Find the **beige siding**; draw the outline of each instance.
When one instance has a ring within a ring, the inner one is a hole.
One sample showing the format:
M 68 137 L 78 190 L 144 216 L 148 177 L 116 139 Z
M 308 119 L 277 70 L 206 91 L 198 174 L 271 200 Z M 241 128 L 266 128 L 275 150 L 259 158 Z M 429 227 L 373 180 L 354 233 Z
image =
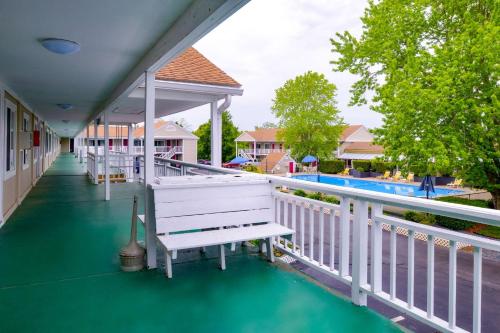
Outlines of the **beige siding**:
M 197 140 L 190 140 L 184 139 L 183 142 L 183 151 L 182 160 L 186 162 L 193 163 L 197 163 Z
M 8 216 L 16 206 L 17 202 L 17 178 L 14 176 L 4 181 L 3 204 L 3 212 L 4 216 Z
M 345 139 L 345 142 L 372 142 L 374 138 L 373 134 L 370 133 L 368 129 L 363 126 L 363 127 L 360 128 L 355 132 Z

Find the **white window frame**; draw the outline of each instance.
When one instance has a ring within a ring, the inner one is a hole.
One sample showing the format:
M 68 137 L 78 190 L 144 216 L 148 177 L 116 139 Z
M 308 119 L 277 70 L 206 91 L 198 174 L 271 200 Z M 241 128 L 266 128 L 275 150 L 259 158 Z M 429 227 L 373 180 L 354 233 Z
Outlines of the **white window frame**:
M 29 168 L 31 162 L 30 159 L 30 150 L 32 149 L 21 149 L 21 158 L 22 170 L 25 170 Z M 29 132 L 30 130 L 31 123 L 30 114 L 23 112 L 23 118 L 22 131 L 25 132 Z
M 39 147 L 34 147 L 33 145 L 33 155 L 34 165 L 36 165 L 38 161 L 39 149 Z M 40 131 L 40 128 L 39 121 L 35 116 L 34 118 L 34 125 L 33 127 L 34 131 Z M 34 137 L 33 140 L 34 142 Z M 34 133 L 33 134 L 34 136 Z M 40 137 L 39 138 L 40 140 Z
M 16 175 L 16 162 L 17 156 L 16 152 L 17 146 L 17 105 L 10 100 L 5 98 L 5 106 L 3 111 L 4 113 L 5 119 L 3 144 L 5 145 L 5 162 L 7 162 L 7 154 L 10 154 L 10 165 L 8 170 L 6 163 L 2 165 L 2 169 L 4 173 L 4 180 L 8 180 Z M 11 115 L 10 114 L 11 120 L 11 128 L 7 128 L 7 110 L 10 109 Z M 7 147 L 7 138 L 8 134 L 10 137 L 10 141 L 11 147 Z

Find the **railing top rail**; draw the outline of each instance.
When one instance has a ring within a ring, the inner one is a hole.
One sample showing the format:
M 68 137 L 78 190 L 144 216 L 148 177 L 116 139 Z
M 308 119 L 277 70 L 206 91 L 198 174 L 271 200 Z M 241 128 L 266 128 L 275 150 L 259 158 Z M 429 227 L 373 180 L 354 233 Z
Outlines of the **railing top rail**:
M 497 226 L 500 226 L 500 211 L 498 210 L 463 205 L 433 200 L 429 200 L 422 198 L 410 197 L 353 188 L 342 187 L 329 184 L 324 184 L 295 179 L 269 175 L 268 177 L 274 184 L 303 189 L 331 194 L 339 196 L 344 196 L 356 200 L 361 200 L 420 211 L 481 223 Z

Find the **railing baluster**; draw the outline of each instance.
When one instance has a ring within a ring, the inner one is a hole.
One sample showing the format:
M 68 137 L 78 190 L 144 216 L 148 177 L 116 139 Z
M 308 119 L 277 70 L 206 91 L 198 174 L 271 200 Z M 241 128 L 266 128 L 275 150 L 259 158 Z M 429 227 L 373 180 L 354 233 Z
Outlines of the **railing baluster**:
M 282 199 L 278 198 L 276 208 L 276 223 L 280 225 L 281 225 L 281 205 Z M 276 243 L 279 247 L 280 243 L 280 239 L 281 239 L 278 235 L 276 238 Z
M 415 253 L 414 248 L 415 250 L 414 241 L 414 231 L 409 229 L 408 232 L 408 260 L 407 283 L 407 299 L 408 309 L 412 309 L 414 305 L 414 261 Z
M 333 209 L 330 209 L 330 220 L 329 218 L 330 224 L 330 257 L 329 255 L 330 261 L 330 270 L 334 270 L 335 247 L 335 212 L 337 212 Z
M 381 291 L 382 270 L 382 227 L 380 223 L 376 221 L 375 217 L 382 214 L 383 210 L 382 205 L 378 204 L 372 204 L 371 217 L 372 222 L 371 229 L 371 286 L 372 292 L 376 293 Z
M 455 329 L 456 325 L 456 277 L 457 255 L 457 246 L 455 241 L 451 240 L 449 242 L 450 249 L 449 250 L 449 293 L 448 316 L 449 329 Z
M 289 204 L 288 199 L 285 198 L 283 202 L 284 215 L 283 224 L 286 227 L 288 227 L 288 220 Z M 283 245 L 286 249 L 287 247 L 287 239 L 283 237 Z
M 319 265 L 321 266 L 323 265 L 324 257 L 324 209 L 323 207 L 319 207 Z
M 339 231 L 340 235 L 339 264 L 339 268 L 340 276 L 344 277 L 349 275 L 349 263 L 350 223 L 350 199 L 345 197 L 341 197 L 340 206 L 340 220 Z
M 427 245 L 427 318 L 432 319 L 434 316 L 434 262 L 435 264 L 434 257 L 434 236 L 428 234 Z
M 309 253 L 311 262 L 314 258 L 314 212 L 314 208 L 313 204 L 310 204 L 309 209 L 309 246 L 310 248 Z
M 391 225 L 390 238 L 390 299 L 393 300 L 396 298 L 396 274 L 397 262 L 396 246 L 397 240 L 396 227 L 393 225 Z
M 297 207 L 296 202 L 294 199 L 292 202 L 292 230 L 296 231 L 295 232 L 292 236 L 292 252 L 296 253 L 296 240 L 297 228 L 296 213 Z
M 481 332 L 481 314 L 482 282 L 482 249 L 479 247 L 474 247 L 473 254 L 474 261 L 473 266 L 473 329 L 473 333 L 477 333 Z
M 301 256 L 305 256 L 305 209 L 304 202 L 302 202 L 300 206 L 300 237 L 301 235 L 300 244 L 300 252 Z

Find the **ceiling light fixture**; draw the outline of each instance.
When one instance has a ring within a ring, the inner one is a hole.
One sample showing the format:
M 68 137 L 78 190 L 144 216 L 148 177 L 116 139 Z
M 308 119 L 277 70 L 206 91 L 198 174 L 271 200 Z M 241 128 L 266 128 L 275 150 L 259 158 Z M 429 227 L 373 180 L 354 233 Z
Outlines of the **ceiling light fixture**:
M 47 38 L 40 41 L 43 47 L 50 51 L 54 53 L 63 55 L 72 54 L 80 51 L 80 45 L 76 42 L 68 40 L 55 38 Z
M 56 104 L 58 107 L 65 111 L 69 110 L 73 108 L 73 105 L 69 103 L 60 103 Z

